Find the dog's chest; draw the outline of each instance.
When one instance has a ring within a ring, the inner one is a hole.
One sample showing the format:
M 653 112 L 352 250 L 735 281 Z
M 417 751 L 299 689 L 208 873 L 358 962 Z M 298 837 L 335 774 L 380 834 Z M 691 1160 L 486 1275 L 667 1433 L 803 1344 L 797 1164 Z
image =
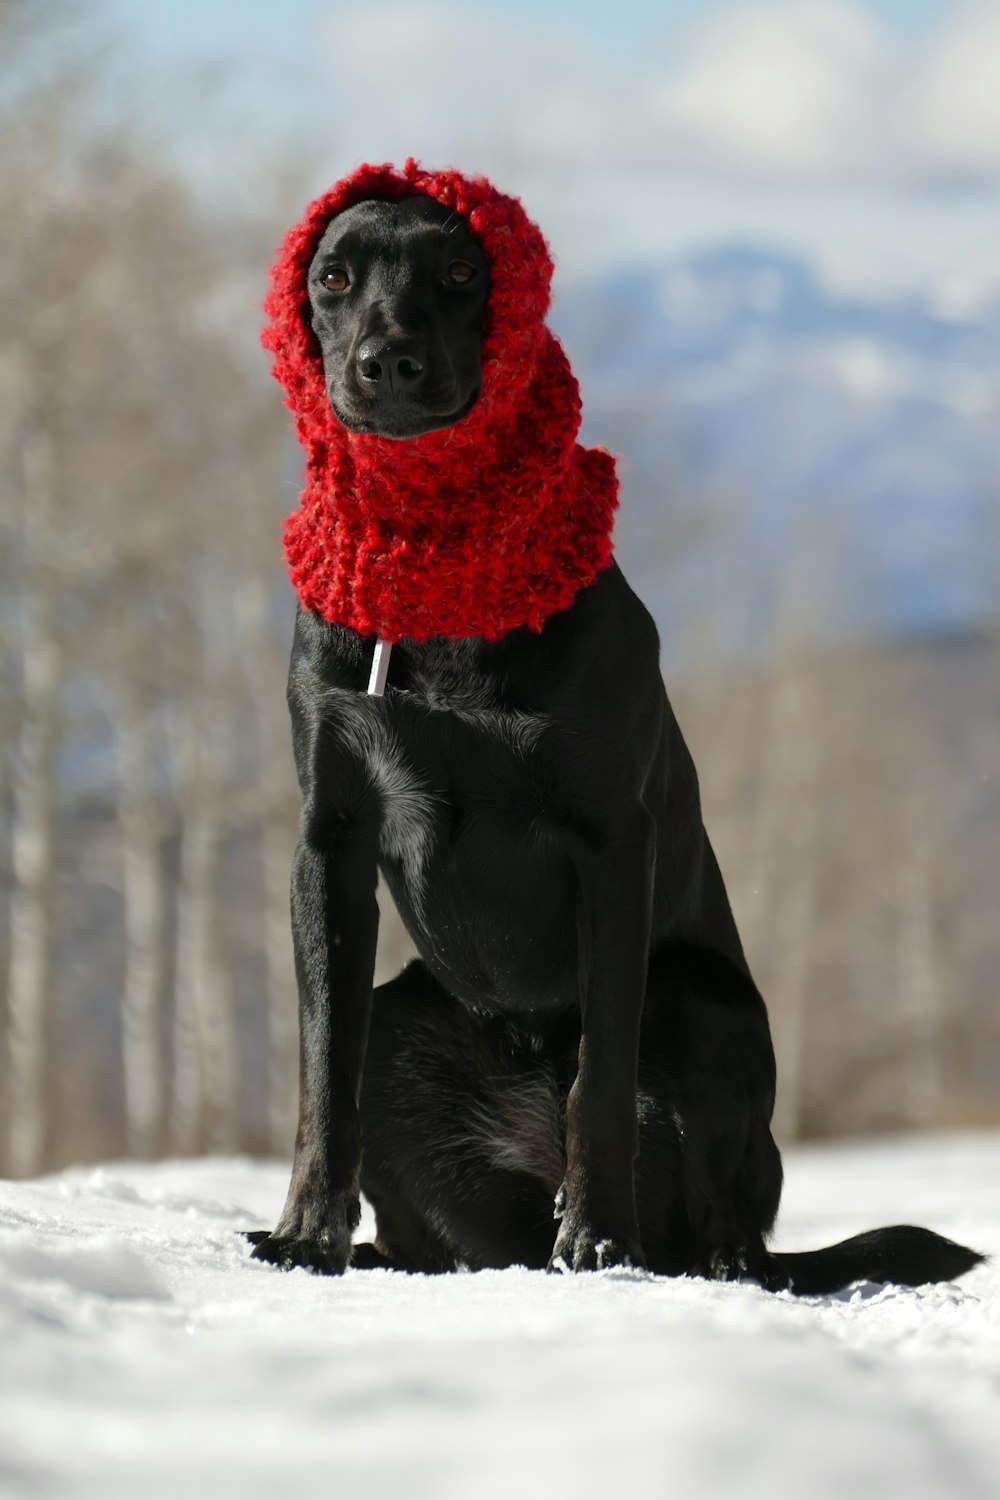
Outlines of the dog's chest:
M 343 779 L 354 804 L 377 808 L 379 863 L 398 909 L 422 956 L 471 1004 L 503 1007 L 526 995 L 531 1006 L 553 1003 L 571 992 L 575 971 L 574 860 L 581 824 L 567 789 L 563 730 L 558 721 L 524 709 L 503 694 L 501 683 L 459 671 L 399 671 L 382 699 L 340 689 L 331 694 L 328 722 L 349 762 Z M 444 657 L 459 668 L 462 658 Z
M 410 671 L 382 697 L 336 689 L 329 702 L 331 726 L 378 803 L 380 855 L 399 866 L 406 882 L 421 886 L 433 851 L 445 856 L 463 831 L 497 821 L 509 831 L 524 822 L 539 801 L 535 751 L 547 724 L 542 716 L 516 710 L 503 702 L 495 683 L 486 677 L 463 674 L 450 656 L 436 670 Z M 460 649 L 461 642 L 445 644 Z

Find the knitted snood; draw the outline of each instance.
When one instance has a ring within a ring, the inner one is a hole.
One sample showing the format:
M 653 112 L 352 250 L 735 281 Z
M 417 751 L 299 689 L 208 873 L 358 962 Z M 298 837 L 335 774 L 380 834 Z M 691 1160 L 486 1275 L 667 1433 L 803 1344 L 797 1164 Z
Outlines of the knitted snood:
M 283 536 L 291 577 L 302 605 L 331 622 L 386 639 L 479 636 L 494 640 L 518 626 L 539 630 L 550 615 L 561 610 L 610 563 L 617 482 L 611 454 L 578 445 L 580 392 L 563 349 L 545 324 L 552 268 L 546 242 L 516 199 L 502 195 L 484 178 L 467 178 L 452 170 L 429 173 L 409 159 L 401 172 L 389 165 L 361 166 L 312 203 L 286 236 L 271 275 L 264 338 L 306 454 L 306 484 Z M 491 280 L 482 347 L 481 396 L 467 415 L 446 429 L 403 440 L 351 433 L 336 418 L 328 401 L 319 346 L 308 321 L 307 272 L 330 218 L 363 198 L 391 199 L 412 194 L 426 195 L 462 214 L 489 261 Z

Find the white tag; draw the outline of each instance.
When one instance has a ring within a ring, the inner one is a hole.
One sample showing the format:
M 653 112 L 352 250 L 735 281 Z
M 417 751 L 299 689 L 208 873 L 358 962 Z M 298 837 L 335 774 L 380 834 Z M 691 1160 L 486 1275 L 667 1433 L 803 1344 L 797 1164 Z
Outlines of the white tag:
M 378 638 L 375 645 L 369 682 L 367 691 L 368 695 L 380 696 L 384 695 L 390 656 L 392 647 L 390 642 Z

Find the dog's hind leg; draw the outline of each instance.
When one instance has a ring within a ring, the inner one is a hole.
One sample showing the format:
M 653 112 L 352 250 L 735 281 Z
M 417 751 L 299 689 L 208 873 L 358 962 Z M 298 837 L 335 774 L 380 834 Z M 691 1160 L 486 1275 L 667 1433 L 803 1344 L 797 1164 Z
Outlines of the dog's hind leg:
M 557 1082 L 555 1058 L 569 1065 L 575 1049 L 544 1049 L 505 1023 L 472 1016 L 437 984 L 421 963 L 416 963 L 375 993 L 361 1107 L 365 1143 L 361 1187 L 376 1209 L 378 1232 L 373 1246 L 357 1246 L 351 1264 L 432 1272 L 466 1266 L 546 1265 L 554 1240 L 553 1201 L 564 1171 L 564 1125 L 560 1110 L 566 1081 Z M 728 962 L 702 950 L 674 948 L 653 955 L 640 1040 L 636 1197 L 642 1243 L 650 1269 L 665 1274 L 692 1272 L 726 1280 L 746 1275 L 777 1287 L 785 1279 L 763 1243 L 776 1214 L 781 1184 L 780 1160 L 768 1127 L 773 1098 L 773 1060 L 764 1008 L 751 982 Z
M 350 1264 L 354 1269 L 387 1269 L 435 1274 L 458 1269 L 455 1255 L 398 1190 L 372 1188 L 370 1183 L 365 1186 L 376 1213 L 376 1236 L 372 1243 L 359 1243 L 353 1247 Z
M 554 1075 L 539 1046 L 503 1021 L 473 1016 L 443 990 L 418 961 L 375 993 L 361 1101 L 363 1139 L 362 1189 L 376 1209 L 377 1233 L 373 1246 L 357 1246 L 351 1261 L 356 1267 L 386 1265 L 410 1270 L 441 1271 L 463 1264 L 473 1267 L 545 1266 L 554 1240 L 553 1200 L 564 1171 L 558 1098 Z
M 639 1094 L 640 1147 L 636 1181 L 641 1234 L 650 1269 L 668 1273 L 691 1272 L 726 1281 L 746 1275 L 776 1289 L 788 1280 L 765 1248 L 765 1238 L 775 1220 L 781 1191 L 781 1161 L 769 1130 L 774 1091 L 774 1061 L 764 1006 L 750 978 L 726 959 L 701 948 L 663 948 L 652 959 L 640 1043 Z

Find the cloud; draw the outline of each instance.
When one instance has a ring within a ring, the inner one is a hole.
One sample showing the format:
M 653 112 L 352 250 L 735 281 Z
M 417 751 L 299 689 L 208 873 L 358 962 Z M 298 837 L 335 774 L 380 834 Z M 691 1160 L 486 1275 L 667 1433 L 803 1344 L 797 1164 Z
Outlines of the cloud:
M 411 153 L 435 162 L 455 160 L 487 170 L 538 160 L 546 165 L 631 156 L 635 141 L 628 120 L 628 92 L 624 82 L 566 34 L 512 24 L 488 13 L 437 1 L 390 0 L 386 3 L 338 10 L 329 27 L 334 78 L 343 107 L 337 110 L 337 124 L 362 155 L 397 160 Z
M 916 164 L 929 171 L 971 176 L 996 176 L 1000 170 L 1000 4 L 986 3 L 965 8 L 956 16 L 935 47 L 919 59 L 910 76 L 905 118 Z
M 853 0 L 748 0 L 716 8 L 665 53 L 661 48 L 642 69 L 607 63 L 568 31 L 503 19 L 500 12 L 464 7 L 442 0 L 393 1 L 340 8 L 329 19 L 332 142 L 341 156 L 398 158 L 413 153 L 435 162 L 453 160 L 491 172 L 564 171 L 591 166 L 693 165 L 772 180 L 910 182 L 953 176 L 982 180 L 1000 175 L 1000 0 L 961 7 L 922 51 L 910 52 L 873 23 Z
M 727 7 L 691 36 L 683 65 L 656 85 L 656 113 L 686 153 L 707 164 L 724 164 L 779 174 L 828 175 L 884 167 L 891 152 L 884 125 L 884 102 L 896 85 L 897 65 L 885 37 L 854 7 L 835 0 L 773 0 L 763 3 Z

